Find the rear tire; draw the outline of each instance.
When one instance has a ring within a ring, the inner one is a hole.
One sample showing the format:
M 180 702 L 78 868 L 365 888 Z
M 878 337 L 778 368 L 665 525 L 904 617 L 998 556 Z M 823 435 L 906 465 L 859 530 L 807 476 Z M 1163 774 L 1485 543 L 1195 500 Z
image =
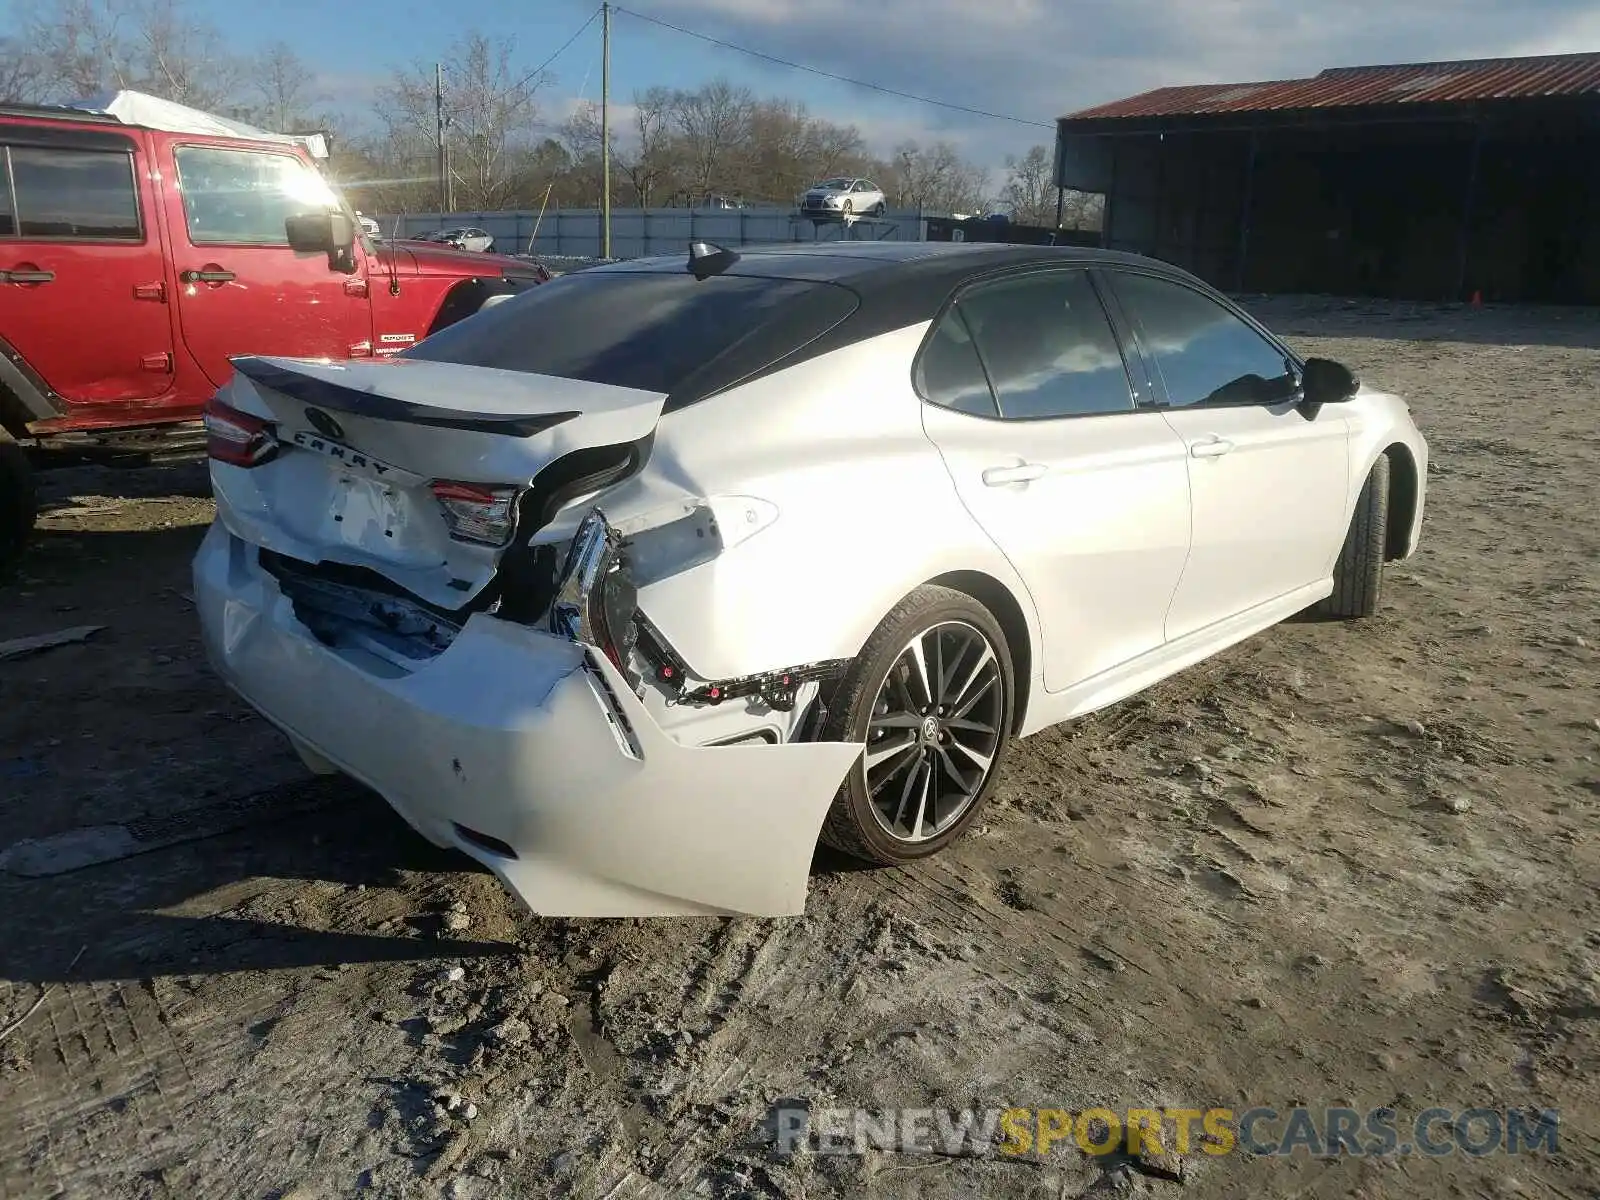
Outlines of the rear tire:
M 1390 469 L 1387 454 L 1377 459 L 1362 488 L 1344 544 L 1335 566 L 1333 593 L 1312 609 L 1316 615 L 1337 619 L 1358 619 L 1370 617 L 1377 612 L 1381 598 L 1382 571 L 1385 557 Z
M 1002 628 L 991 613 L 969 595 L 944 587 L 926 584 L 913 591 L 882 620 L 832 695 L 821 739 L 861 742 L 868 746 L 838 792 L 820 835 L 823 843 L 866 861 L 889 866 L 919 860 L 938 852 L 969 828 L 989 796 L 1010 738 L 1016 692 L 1011 657 Z M 915 650 L 921 649 L 929 686 L 923 687 Z
M 37 499 L 32 470 L 25 452 L 6 431 L 0 428 L 0 572 L 10 568 L 20 556 L 31 535 L 37 519 Z
M 874 207 L 872 211 L 872 215 L 879 218 L 883 217 L 886 211 L 886 205 L 884 201 L 879 201 Z

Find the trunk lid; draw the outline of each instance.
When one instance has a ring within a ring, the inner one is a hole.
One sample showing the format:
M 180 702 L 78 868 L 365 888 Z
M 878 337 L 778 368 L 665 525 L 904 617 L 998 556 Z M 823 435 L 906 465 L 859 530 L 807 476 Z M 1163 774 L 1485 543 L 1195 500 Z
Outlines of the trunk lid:
M 337 363 L 279 358 L 235 358 L 235 376 L 217 397 L 222 404 L 271 422 L 280 447 L 273 457 L 251 468 L 212 462 L 212 477 L 220 517 L 232 532 L 261 547 L 311 564 L 327 562 L 373 570 L 428 604 L 454 611 L 471 601 L 491 580 L 507 548 L 453 537 L 434 482 L 527 488 L 550 465 L 577 452 L 616 446 L 618 462 L 655 429 L 666 395 L 610 385 L 498 369 L 405 359 Z M 527 504 L 512 541 L 525 541 L 530 532 Z

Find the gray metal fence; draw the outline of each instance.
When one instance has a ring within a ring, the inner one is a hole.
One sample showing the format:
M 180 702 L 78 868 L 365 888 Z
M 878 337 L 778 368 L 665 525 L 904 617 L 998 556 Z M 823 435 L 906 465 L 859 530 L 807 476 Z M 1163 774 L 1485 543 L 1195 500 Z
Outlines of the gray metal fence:
M 889 211 L 880 218 L 862 218 L 847 226 L 837 222 L 816 223 L 783 208 L 744 209 L 613 208 L 611 220 L 613 258 L 631 258 L 683 251 L 691 240 L 702 239 L 726 246 L 771 243 L 853 240 L 923 241 L 926 233 L 922 210 Z M 529 253 L 578 258 L 597 258 L 601 252 L 601 213 L 596 209 L 486 211 L 381 216 L 373 215 L 387 237 L 414 237 L 429 231 L 462 226 L 481 228 L 495 238 L 494 250 L 505 253 Z

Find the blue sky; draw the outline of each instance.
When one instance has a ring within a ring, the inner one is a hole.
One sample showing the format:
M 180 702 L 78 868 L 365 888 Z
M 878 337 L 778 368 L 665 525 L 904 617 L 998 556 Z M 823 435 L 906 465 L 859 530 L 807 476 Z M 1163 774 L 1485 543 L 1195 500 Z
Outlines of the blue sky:
M 1600 50 L 1600 7 L 1587 0 L 1323 0 L 638 0 L 627 7 L 751 48 L 885 86 L 1045 123 L 1070 110 L 1167 84 L 1251 80 L 1313 74 L 1325 67 L 1454 58 Z M 530 70 L 561 45 L 598 5 L 587 0 L 478 0 L 454 6 L 431 0 L 275 0 L 247 6 L 231 0 L 188 0 L 190 10 L 226 31 L 235 50 L 288 39 L 321 75 L 323 89 L 337 106 L 358 113 L 395 63 L 432 60 L 455 33 L 475 29 L 514 42 L 515 60 Z M 906 137 L 951 139 L 973 160 L 997 168 L 1005 156 L 1051 138 L 1050 130 L 967 116 L 882 96 L 715 48 L 620 13 L 613 16 L 612 81 L 617 101 L 653 84 L 692 87 L 721 74 L 760 93 L 804 100 L 816 114 L 856 124 L 879 151 Z M 556 122 L 581 98 L 599 98 L 599 20 L 552 67 L 556 77 L 543 96 L 543 117 Z M 52 0 L 0 0 L 0 13 L 28 5 Z

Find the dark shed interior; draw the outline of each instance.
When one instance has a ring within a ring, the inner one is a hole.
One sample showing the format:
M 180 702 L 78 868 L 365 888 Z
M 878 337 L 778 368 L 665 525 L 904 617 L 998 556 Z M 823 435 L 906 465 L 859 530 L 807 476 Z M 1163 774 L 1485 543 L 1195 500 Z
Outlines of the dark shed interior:
M 1060 120 L 1058 134 L 1058 175 L 1061 186 L 1106 193 L 1105 244 L 1169 260 L 1228 290 L 1253 292 L 1306 292 L 1416 299 L 1471 299 L 1600 304 L 1600 55 L 1562 57 L 1594 61 L 1594 90 L 1577 94 L 1487 97 L 1426 103 L 1346 104 L 1208 112 L 1140 112 L 1162 106 L 1160 92 Z M 1476 67 L 1485 64 L 1426 64 L 1413 68 L 1367 68 L 1366 75 L 1407 70 Z M 1234 92 L 1289 87 L 1245 84 Z M 1105 115 L 1128 106 L 1135 115 Z

